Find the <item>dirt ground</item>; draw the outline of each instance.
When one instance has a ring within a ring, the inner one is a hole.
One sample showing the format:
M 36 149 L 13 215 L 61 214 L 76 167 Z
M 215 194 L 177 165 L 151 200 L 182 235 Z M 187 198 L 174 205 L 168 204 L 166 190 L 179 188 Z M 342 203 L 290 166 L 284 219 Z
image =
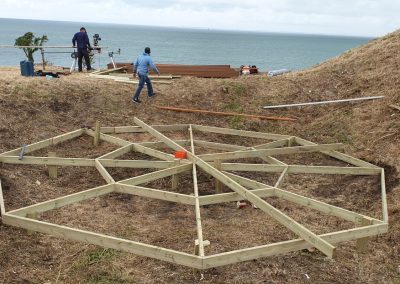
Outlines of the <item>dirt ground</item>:
M 399 170 L 400 112 L 389 105 L 400 105 L 400 32 L 398 31 L 307 70 L 272 78 L 261 76 L 221 79 L 182 78 L 169 85 L 155 85 L 159 97 L 149 100 L 143 92 L 143 102 L 139 107 L 129 102 L 135 86 L 90 78 L 85 74 L 74 74 L 55 79 L 20 77 L 17 68 L 0 67 L 0 152 L 77 129 L 84 125 L 93 125 L 97 119 L 105 126 L 133 125 L 135 116 L 150 124 L 191 123 L 299 136 L 318 143 L 344 142 L 346 153 L 383 167 L 386 171 L 390 224 L 388 233 L 371 239 L 368 250 L 357 254 L 354 241 L 338 245 L 338 256 L 332 261 L 319 252 L 301 251 L 205 270 L 203 276 L 189 268 L 96 246 L 66 240 L 39 233 L 28 234 L 25 230 L 0 224 L 0 283 L 400 283 L 400 201 Z M 196 233 L 194 210 L 188 206 L 119 194 L 110 194 L 103 197 L 72 205 L 43 214 L 40 219 L 55 223 L 131 239 L 191 253 Z M 205 238 L 212 241 L 205 254 L 215 253 L 296 238 L 293 234 L 260 211 L 250 208 L 238 210 L 233 202 L 220 205 L 204 206 L 201 211 Z M 49 180 L 45 166 L 20 166 L 0 164 L 0 177 L 7 211 L 104 184 L 100 175 L 92 168 L 63 167 L 57 180 Z M 381 217 L 380 208 L 379 178 L 375 177 L 296 175 L 288 175 L 282 187 L 290 191 L 375 217 Z M 269 198 L 269 202 L 313 231 L 321 233 L 350 228 L 353 224 L 275 199 Z M 297 118 L 296 122 L 271 121 L 170 112 L 156 109 L 155 105 L 172 106 Z M 65 157 L 96 157 L 117 148 L 104 142 L 99 148 L 92 148 L 90 138 L 84 137 L 53 147 L 59 155 Z M 263 111 L 265 105 L 362 97 L 384 95 L 384 99 L 348 104 L 336 104 Z M 297 164 L 338 165 L 338 161 L 318 155 L 308 155 L 282 159 Z M 247 145 L 261 141 L 196 133 L 202 139 L 241 145 Z M 114 178 L 121 179 L 142 174 L 147 170 L 127 170 L 115 169 L 110 171 Z M 201 194 L 209 194 L 214 185 L 213 179 L 203 173 L 199 177 Z M 193 186 L 189 176 L 184 177 L 177 192 L 189 193 Z M 279 177 L 271 174 L 263 175 L 250 174 L 257 180 L 273 183 Z M 156 188 L 165 188 L 171 182 L 168 178 L 146 185 Z M 148 138 L 144 135 L 124 135 L 124 139 L 142 140 Z M 181 139 L 184 134 L 170 133 L 174 137 Z M 39 156 L 47 151 L 32 153 Z

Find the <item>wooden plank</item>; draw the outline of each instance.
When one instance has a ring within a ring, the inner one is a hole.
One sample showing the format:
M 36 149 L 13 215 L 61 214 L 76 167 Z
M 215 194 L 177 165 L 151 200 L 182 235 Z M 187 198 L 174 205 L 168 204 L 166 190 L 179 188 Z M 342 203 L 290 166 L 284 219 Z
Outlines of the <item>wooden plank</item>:
M 288 172 L 288 167 L 286 167 L 281 174 L 277 182 L 276 181 L 275 187 L 280 187 L 283 183 L 285 177 L 287 176 Z
M 262 155 L 270 156 L 273 155 L 283 155 L 304 153 L 317 152 L 327 150 L 334 150 L 343 148 L 343 144 L 339 143 L 335 143 L 333 144 L 323 144 L 312 146 L 302 146 L 279 148 L 272 149 L 254 150 L 250 150 L 233 152 L 219 153 L 199 155 L 199 157 L 205 161 L 212 161 L 216 159 L 225 160 L 229 160 L 245 158 L 251 158 L 258 157 Z
M 156 150 L 151 148 L 136 144 L 133 144 L 133 147 L 134 151 L 135 151 L 148 155 L 159 159 L 168 161 L 172 161 L 175 159 L 173 155 L 172 154 L 168 154 L 164 152 Z
M 115 191 L 116 192 L 128 194 L 161 200 L 178 203 L 188 205 L 195 205 L 195 197 L 193 196 L 182 194 L 171 192 L 155 189 L 145 187 L 141 187 L 133 185 L 129 185 L 118 183 Z
M 275 255 L 288 253 L 305 249 L 309 247 L 309 243 L 301 239 L 296 239 L 277 243 L 264 245 L 256 247 L 244 249 L 217 254 L 205 257 L 203 263 L 203 269 L 207 269 L 221 266 L 260 258 Z M 388 224 L 377 224 L 375 225 L 330 233 L 319 236 L 326 241 L 333 244 L 365 237 L 379 235 L 387 232 L 388 228 Z
M 216 194 L 201 196 L 199 198 L 199 202 L 200 206 L 218 204 L 222 203 L 233 202 L 243 200 L 243 197 L 237 193 L 235 192 L 231 192 L 233 193 L 224 193 Z M 251 192 L 260 197 L 270 197 L 275 196 L 274 191 L 273 189 L 269 188 L 262 188 L 260 189 L 250 190 Z
M 80 202 L 89 199 L 101 196 L 110 193 L 114 191 L 114 184 L 108 184 L 76 193 L 54 199 L 43 202 L 22 208 L 7 212 L 10 214 L 23 217 L 27 215 L 27 214 L 43 212 L 60 208 L 67 205 Z
M 220 143 L 212 142 L 200 140 L 194 140 L 194 145 L 197 146 L 206 148 L 210 149 L 226 151 L 232 151 L 248 149 L 246 148 L 248 147 L 235 145 Z
M 322 153 L 337 159 L 353 165 L 356 166 L 361 167 L 365 167 L 380 168 L 370 163 L 364 161 L 342 153 L 335 151 L 321 151 Z M 317 144 L 298 137 L 296 137 L 295 140 L 297 144 L 306 146 L 319 145 Z
M 255 181 L 236 175 L 229 173 L 223 172 L 228 176 L 240 184 L 244 186 L 248 187 L 252 189 L 269 188 L 273 191 L 275 196 L 297 204 L 303 206 L 319 211 L 323 213 L 341 218 L 348 221 L 360 224 L 363 219 L 371 220 L 375 224 L 380 222 L 379 220 L 354 212 L 332 205 L 310 198 L 293 193 Z
M 4 202 L 3 193 L 1 181 L 1 178 L 0 181 L 0 212 L 2 216 L 4 215 L 6 211 L 5 210 L 5 206 Z
M 184 172 L 192 169 L 192 165 L 190 164 L 185 164 L 183 165 L 182 165 L 154 172 L 138 176 L 120 181 L 119 182 L 120 184 L 133 185 L 138 185 L 142 184 L 159 179 Z
M 135 117 L 134 120 L 134 122 L 140 126 L 152 135 L 157 138 L 161 141 L 165 143 L 166 145 L 172 149 L 177 150 L 181 150 L 185 151 L 187 150 L 172 140 L 150 126 L 145 123 L 139 119 Z
M 79 129 L 74 131 L 60 135 L 31 144 L 26 146 L 25 151 L 26 154 L 45 148 L 49 146 L 56 145 L 63 142 L 70 140 L 71 140 L 80 136 L 86 132 L 82 129 Z M 9 151 L 0 154 L 0 156 L 13 156 L 17 155 L 21 151 L 22 147 L 19 147 L 19 148 Z
M 202 225 L 200 209 L 199 194 L 198 187 L 197 172 L 196 165 L 194 162 L 192 165 L 192 171 L 194 188 L 195 206 L 196 225 L 197 231 L 197 239 L 198 243 L 197 250 L 197 255 L 204 257 L 205 254 L 204 249 L 204 243 L 203 238 Z M 190 124 L 189 128 L 189 132 L 191 144 L 191 155 L 195 155 L 194 141 L 193 136 L 192 126 Z
M 264 172 L 273 172 L 271 173 L 281 172 L 286 168 L 288 168 L 288 173 L 292 173 L 299 174 L 297 173 L 318 174 L 329 174 L 354 175 L 379 175 L 382 170 L 374 168 L 358 167 L 347 167 L 325 166 L 314 166 L 292 165 L 282 166 L 284 165 L 253 164 L 239 163 L 222 163 L 222 170 L 227 171 L 241 171 Z
M 125 146 L 124 146 L 115 150 L 104 155 L 99 157 L 98 159 L 114 159 L 119 157 L 123 155 L 132 151 L 133 150 L 133 146 L 131 145 L 127 145 Z
M 139 126 L 121 126 L 119 127 L 102 127 L 101 130 L 102 133 L 107 134 L 116 133 L 114 134 L 123 133 L 142 133 L 147 131 L 145 130 Z M 173 125 L 151 125 L 153 128 L 160 132 L 177 131 L 184 131 L 188 129 L 189 125 L 190 124 L 175 124 Z
M 175 166 L 173 161 L 158 161 L 136 160 L 122 160 L 104 159 L 100 159 L 100 161 L 104 167 L 108 167 L 129 168 L 146 168 L 163 169 L 171 167 Z
M 106 134 L 100 133 L 100 140 L 116 145 L 120 146 L 121 147 L 132 144 L 131 142 Z M 85 129 L 87 135 L 92 136 L 90 137 L 95 137 L 95 131 L 94 131 L 90 129 Z
M 164 148 L 167 146 L 161 141 L 158 141 L 154 142 L 140 142 L 135 144 L 139 145 L 155 149 L 160 148 Z M 190 141 L 188 140 L 174 140 L 175 142 L 176 143 L 181 146 L 188 146 L 190 145 Z
M 281 139 L 283 140 L 279 140 L 271 142 L 258 145 L 251 147 L 251 149 L 257 149 L 255 150 L 265 149 L 269 149 L 281 147 L 286 147 L 287 145 L 287 139 Z
M 112 184 L 116 182 L 115 181 L 112 177 L 104 167 L 99 160 L 96 160 L 95 163 L 95 167 L 98 171 L 100 174 L 108 184 Z
M 301 237 L 332 259 L 334 257 L 335 247 L 328 243 L 306 228 L 265 201 L 250 191 L 245 188 L 241 185 L 221 172 L 217 170 L 207 163 L 199 158 L 196 158 L 194 162 L 206 172 L 214 177 L 218 179 L 234 191 L 266 213 L 281 224 Z
M 104 247 L 132 253 L 137 255 L 149 257 L 173 263 L 200 269 L 202 268 L 202 258 L 194 255 L 154 246 L 105 235 L 67 227 L 48 223 L 42 221 L 32 220 L 25 218 L 8 214 L 3 217 L 3 223 L 5 224 L 40 232 L 67 239 L 97 245 Z
M 382 209 L 383 221 L 386 223 L 388 223 L 389 219 L 388 214 L 387 197 L 386 192 L 385 173 L 384 169 L 381 169 L 381 193 L 382 205 Z
M 48 171 L 50 179 L 56 179 L 57 177 L 57 166 L 48 166 Z M 56 152 L 48 152 L 48 157 L 56 157 Z
M 264 139 L 278 140 L 290 138 L 292 136 L 286 135 L 274 134 L 268 133 L 264 133 L 252 131 L 248 131 L 232 129 L 223 128 L 206 126 L 192 124 L 193 129 L 198 131 L 205 132 L 221 134 L 233 135 L 245 137 L 248 137 Z
M 18 159 L 18 156 L 0 156 L 0 162 L 8 164 L 32 165 L 36 165 L 59 166 L 86 166 L 90 167 L 95 165 L 95 159 L 74 158 L 70 158 L 48 157 L 41 157 L 25 156 L 22 161 Z

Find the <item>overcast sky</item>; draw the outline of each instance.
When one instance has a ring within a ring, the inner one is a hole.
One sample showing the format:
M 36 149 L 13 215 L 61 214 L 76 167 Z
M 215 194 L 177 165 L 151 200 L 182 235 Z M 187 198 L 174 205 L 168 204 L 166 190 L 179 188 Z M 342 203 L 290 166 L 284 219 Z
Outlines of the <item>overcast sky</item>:
M 0 0 L 0 18 L 17 18 L 85 22 L 115 23 L 140 25 L 206 28 L 214 29 L 301 33 L 346 35 L 369 36 L 380 36 L 395 30 L 400 27 L 400 0 L 263 0 L 155 0 L 141 1 L 133 0 L 42 0 L 38 1 L 26 0 Z

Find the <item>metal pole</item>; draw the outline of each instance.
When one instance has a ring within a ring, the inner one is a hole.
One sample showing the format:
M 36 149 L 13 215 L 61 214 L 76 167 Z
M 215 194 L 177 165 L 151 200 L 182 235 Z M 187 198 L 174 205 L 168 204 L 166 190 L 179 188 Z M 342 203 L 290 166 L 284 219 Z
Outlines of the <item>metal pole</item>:
M 267 109 L 282 108 L 289 107 L 304 106 L 313 105 L 328 104 L 333 103 L 350 102 L 355 101 L 370 100 L 384 98 L 384 96 L 371 96 L 373 97 L 356 98 L 352 99 L 334 100 L 329 101 L 311 102 L 305 103 L 291 104 L 281 105 L 269 106 L 265 106 L 262 108 Z

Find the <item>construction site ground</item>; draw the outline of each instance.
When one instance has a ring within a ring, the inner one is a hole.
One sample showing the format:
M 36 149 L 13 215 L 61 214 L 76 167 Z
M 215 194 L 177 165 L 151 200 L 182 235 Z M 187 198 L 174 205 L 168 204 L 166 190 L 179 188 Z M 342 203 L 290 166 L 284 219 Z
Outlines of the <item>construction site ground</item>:
M 135 105 L 130 102 L 136 85 L 93 79 L 83 72 L 55 79 L 21 77 L 17 68 L 0 67 L 0 152 L 6 151 L 77 129 L 84 125 L 94 125 L 97 119 L 104 126 L 132 125 L 135 116 L 149 124 L 166 124 L 189 123 L 274 133 L 294 135 L 319 143 L 344 143 L 346 153 L 384 168 L 386 172 L 387 197 L 389 208 L 389 233 L 370 239 L 368 249 L 361 254 L 356 251 L 354 241 L 338 245 L 336 258 L 330 261 L 320 252 L 299 251 L 202 271 L 202 275 L 193 269 L 127 253 L 63 239 L 39 233 L 30 234 L 25 230 L 0 224 L 0 283 L 272 283 L 400 283 L 400 111 L 389 105 L 400 105 L 400 32 L 396 32 L 306 70 L 290 73 L 279 77 L 251 76 L 234 79 L 203 79 L 186 77 L 176 80 L 170 85 L 156 85 L 157 98 L 149 99 L 142 93 L 143 104 Z M 197 234 L 193 207 L 115 193 L 101 198 L 87 201 L 43 214 L 40 219 L 55 223 L 126 238 L 192 253 L 194 248 L 193 240 Z M 206 206 L 201 210 L 205 235 L 212 243 L 206 250 L 206 254 L 226 251 L 297 238 L 259 210 L 251 208 L 237 209 L 235 202 Z M 104 184 L 103 179 L 94 168 L 61 168 L 57 179 L 49 180 L 45 166 L 0 165 L 0 177 L 7 211 Z M 374 217 L 380 217 L 381 207 L 378 177 L 290 175 L 281 188 Z M 268 199 L 273 205 L 318 234 L 349 228 L 350 223 L 275 199 Z M 61 157 L 95 157 L 117 148 L 112 144 L 103 143 L 95 149 L 89 136 L 64 143 L 52 148 Z M 154 105 L 288 117 L 297 118 L 296 122 L 261 120 L 161 111 Z M 262 106 L 385 95 L 379 100 L 263 111 Z M 343 165 L 333 159 L 314 154 L 296 156 L 284 161 L 300 164 Z M 203 137 L 212 141 L 243 145 L 255 144 L 257 139 L 246 139 L 210 134 Z M 199 181 L 201 195 L 214 189 L 214 180 L 201 173 Z M 116 179 L 121 179 L 147 171 L 116 169 L 111 172 Z M 275 174 L 250 174 L 252 178 L 274 183 L 279 176 Z M 192 186 L 188 172 L 188 178 L 183 177 L 177 192 L 190 190 Z M 124 139 L 148 140 L 148 135 L 121 135 Z M 169 187 L 169 179 L 148 185 L 157 188 Z M 171 138 L 182 139 L 186 134 L 174 133 Z M 47 155 L 47 149 L 32 155 Z M 127 158 L 141 158 L 135 154 Z

